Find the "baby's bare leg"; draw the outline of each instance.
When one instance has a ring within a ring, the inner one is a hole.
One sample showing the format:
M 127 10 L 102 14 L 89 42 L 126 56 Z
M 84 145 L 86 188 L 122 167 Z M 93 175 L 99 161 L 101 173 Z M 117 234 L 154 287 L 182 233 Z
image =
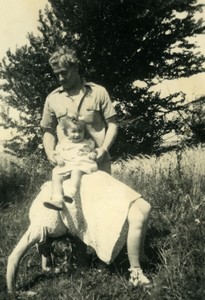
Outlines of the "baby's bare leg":
M 71 185 L 77 189 L 75 190 L 77 190 L 80 184 L 81 179 L 83 174 L 84 174 L 84 172 L 78 169 L 73 169 L 71 173 Z
M 54 172 L 52 179 L 52 194 L 54 195 L 58 195 L 60 198 L 60 195 L 62 199 L 63 197 L 63 179 L 62 175 L 56 174 Z
M 64 197 L 63 194 L 63 179 L 62 175 L 57 174 L 53 172 L 52 181 L 52 198 L 45 201 L 44 202 L 44 206 L 51 209 L 58 210 L 62 210 L 63 208 Z
M 73 169 L 71 172 L 70 183 L 69 190 L 70 191 L 66 193 L 65 201 L 68 202 L 74 198 L 77 191 L 79 187 L 81 180 L 82 176 L 84 173 L 84 172 L 78 169 Z

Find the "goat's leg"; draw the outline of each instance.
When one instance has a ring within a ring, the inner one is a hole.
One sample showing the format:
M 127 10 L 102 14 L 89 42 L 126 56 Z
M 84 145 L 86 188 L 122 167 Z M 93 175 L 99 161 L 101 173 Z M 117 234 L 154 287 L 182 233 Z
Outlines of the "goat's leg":
M 47 256 L 44 256 L 43 253 L 41 257 L 42 261 L 42 271 L 46 272 L 50 272 L 52 267 L 52 259 L 51 255 Z
M 45 243 L 41 244 L 38 245 L 38 250 L 41 255 L 41 261 L 42 271 L 48 272 L 51 271 L 51 270 L 54 265 L 54 258 L 52 252 L 52 245 L 53 239 L 47 239 L 47 241 Z
M 10 255 L 8 259 L 7 268 L 7 285 L 8 293 L 15 295 L 15 291 L 16 279 L 17 272 L 20 261 L 23 256 L 27 251 L 29 249 L 37 242 L 39 241 L 39 236 L 33 236 L 33 234 L 31 238 L 31 231 L 29 228 L 22 237 Z

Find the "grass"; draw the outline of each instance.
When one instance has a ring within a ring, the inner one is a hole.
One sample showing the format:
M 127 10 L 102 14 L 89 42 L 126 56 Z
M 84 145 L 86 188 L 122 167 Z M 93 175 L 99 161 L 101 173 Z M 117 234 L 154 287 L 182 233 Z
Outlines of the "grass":
M 134 299 L 162 299 L 173 300 L 205 299 L 205 243 L 204 230 L 205 218 L 204 214 L 205 202 L 205 152 L 201 147 L 163 154 L 159 157 L 153 156 L 140 156 L 117 162 L 113 164 L 113 175 L 139 192 L 150 202 L 153 207 L 146 240 L 146 251 L 148 258 L 148 264 L 144 266 L 147 273 L 154 283 L 153 287 L 148 290 L 140 287 L 132 288 L 127 283 L 127 260 L 126 251 L 123 251 L 109 269 L 100 271 L 95 266 L 95 256 L 89 255 L 93 267 L 86 271 L 79 269 L 69 269 L 58 274 L 45 274 L 40 271 L 40 257 L 35 248 L 31 249 L 23 261 L 19 271 L 17 283 L 19 287 L 19 299 L 68 299 L 96 300 L 101 299 L 106 300 L 117 299 L 121 300 Z M 16 174 L 14 179 L 8 162 L 7 177 L 4 177 L 4 192 L 9 187 L 5 197 L 1 202 L 2 208 L 0 212 L 0 299 L 7 299 L 5 277 L 7 258 L 16 243 L 28 225 L 28 211 L 31 203 L 43 182 L 47 180 L 50 173 L 46 162 L 38 161 L 36 157 L 23 162 L 23 168 L 17 167 Z M 35 168 L 32 168 L 34 159 L 36 160 Z M 17 177 L 18 184 L 14 184 Z

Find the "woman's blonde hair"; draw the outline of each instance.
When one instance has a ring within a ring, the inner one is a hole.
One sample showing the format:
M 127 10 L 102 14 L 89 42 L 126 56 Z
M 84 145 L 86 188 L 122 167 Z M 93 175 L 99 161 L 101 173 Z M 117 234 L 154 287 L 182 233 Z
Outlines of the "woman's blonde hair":
M 49 63 L 51 66 L 53 68 L 61 66 L 67 67 L 71 65 L 75 65 L 78 66 L 79 61 L 76 55 L 76 51 L 66 46 L 61 46 L 63 47 L 59 47 L 51 56 L 49 60 Z

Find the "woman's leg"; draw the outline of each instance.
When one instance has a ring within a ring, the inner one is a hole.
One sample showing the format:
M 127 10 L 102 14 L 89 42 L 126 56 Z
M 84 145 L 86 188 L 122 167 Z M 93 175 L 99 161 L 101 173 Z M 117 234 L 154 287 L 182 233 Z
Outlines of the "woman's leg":
M 150 214 L 151 210 L 151 205 L 146 201 L 142 198 L 141 198 L 137 200 L 137 205 L 142 213 L 144 217 L 144 220 L 142 230 L 140 245 L 140 257 L 142 260 L 145 256 L 144 250 L 146 249 L 144 247 L 145 241 L 147 230 L 149 219 Z
M 144 243 L 147 227 L 148 220 L 151 208 L 149 203 L 144 200 L 145 199 L 140 198 L 135 201 L 131 206 L 128 215 L 128 222 L 129 226 L 128 231 L 127 244 L 128 256 L 130 264 L 131 269 L 136 268 L 136 269 L 140 269 L 140 256 L 143 255 L 144 251 Z M 146 281 L 145 279 L 146 277 L 145 276 L 144 281 Z

